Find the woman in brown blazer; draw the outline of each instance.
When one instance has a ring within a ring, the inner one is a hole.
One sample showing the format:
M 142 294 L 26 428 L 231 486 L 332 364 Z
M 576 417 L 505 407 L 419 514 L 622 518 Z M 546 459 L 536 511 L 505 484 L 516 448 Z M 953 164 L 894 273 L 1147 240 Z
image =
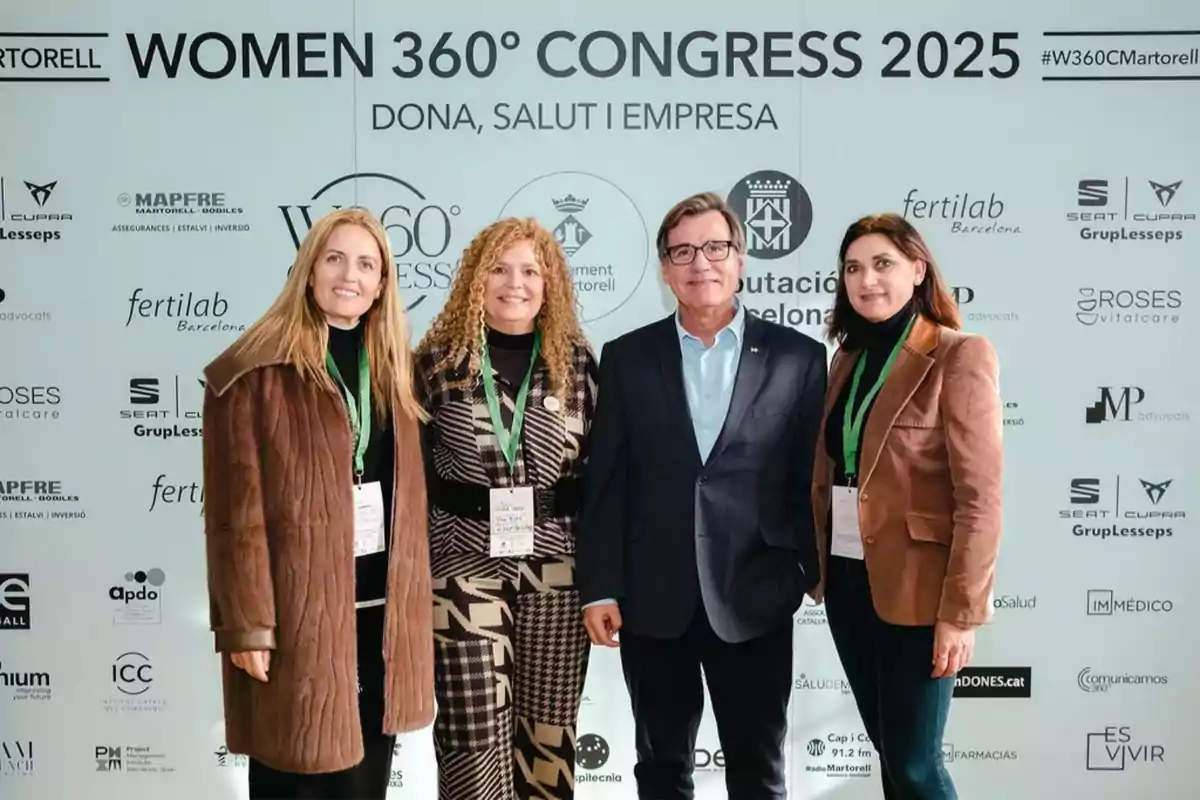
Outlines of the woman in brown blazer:
M 362 210 L 346 209 L 319 219 L 304 240 L 281 294 L 269 310 L 207 368 L 203 421 L 206 541 L 212 628 L 222 660 L 227 749 L 249 756 L 250 798 L 385 798 L 395 733 L 430 725 L 434 715 L 432 622 L 425 491 L 419 428 L 424 415 L 414 396 L 406 322 L 387 236 L 378 221 Z
M 988 621 L 1001 526 L 1002 417 L 996 352 L 985 338 L 962 333 L 958 310 L 921 235 L 902 216 L 885 214 L 862 218 L 848 228 L 839 251 L 839 281 L 828 335 L 840 345 L 832 361 L 823 422 L 814 467 L 813 502 L 822 579 L 812 598 L 826 603 L 829 627 L 868 735 L 880 756 L 885 798 L 944 800 L 958 797 L 942 759 L 942 738 L 949 711 L 955 673 L 970 661 L 976 628 Z

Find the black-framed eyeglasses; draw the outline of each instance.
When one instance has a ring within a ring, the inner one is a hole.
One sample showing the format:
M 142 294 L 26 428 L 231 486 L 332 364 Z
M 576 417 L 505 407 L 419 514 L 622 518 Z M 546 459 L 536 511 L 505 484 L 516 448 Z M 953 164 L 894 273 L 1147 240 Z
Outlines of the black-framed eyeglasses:
M 704 243 L 698 247 L 690 244 L 680 244 L 667 249 L 666 254 L 671 263 L 675 265 L 689 265 L 694 262 L 698 253 L 702 250 L 709 262 L 717 262 L 726 259 L 733 248 L 733 242 L 729 240 L 712 240 Z

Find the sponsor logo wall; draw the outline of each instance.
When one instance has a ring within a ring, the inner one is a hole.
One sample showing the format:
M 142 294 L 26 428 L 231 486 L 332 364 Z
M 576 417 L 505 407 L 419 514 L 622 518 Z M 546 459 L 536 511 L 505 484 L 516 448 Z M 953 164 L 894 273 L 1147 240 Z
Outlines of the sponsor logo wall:
M 969 4 L 937 3 L 917 15 L 878 1 L 763 3 L 470 4 L 469 13 L 368 0 L 272 6 L 216 0 L 212 10 L 174 5 L 150 15 L 48 11 L 20 0 L 0 25 L 0 111 L 15 119 L 0 157 L 0 566 L 0 794 L 9 797 L 244 797 L 247 760 L 223 745 L 218 661 L 207 626 L 201 469 L 203 367 L 273 302 L 306 232 L 329 209 L 365 205 L 386 225 L 414 338 L 426 332 L 474 232 L 502 215 L 534 216 L 555 233 L 567 254 L 586 331 L 595 347 L 674 309 L 653 252 L 658 221 L 673 202 L 700 189 L 722 193 L 743 218 L 748 256 L 738 295 L 750 313 L 820 338 L 833 304 L 841 233 L 860 214 L 901 212 L 926 235 L 969 330 L 989 336 L 1000 356 L 1005 450 L 1005 531 L 990 623 L 979 632 L 973 664 L 959 675 L 943 752 L 965 798 L 1052 797 L 1051 786 L 1091 798 L 1192 798 L 1190 703 L 1196 627 L 1197 399 L 1192 305 L 1200 288 L 1200 165 L 1195 156 L 1200 35 L 1171 0 L 1099 8 L 1085 23 L 1068 0 L 1016 3 L 982 12 Z M 831 641 L 823 606 L 797 610 L 788 774 L 791 797 L 878 798 L 879 767 Z M 578 797 L 624 799 L 634 794 L 632 724 L 617 652 L 596 650 L 578 725 Z M 429 729 L 401 736 L 394 753 L 389 797 L 434 799 L 437 788 Z M 695 745 L 697 798 L 725 798 L 726 757 L 707 711 Z

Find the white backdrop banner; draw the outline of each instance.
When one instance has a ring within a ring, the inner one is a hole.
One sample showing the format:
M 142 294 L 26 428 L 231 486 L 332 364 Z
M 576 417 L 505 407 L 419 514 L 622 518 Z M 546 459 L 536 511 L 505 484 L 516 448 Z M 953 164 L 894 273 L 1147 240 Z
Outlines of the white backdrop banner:
M 819 337 L 835 284 L 837 247 L 846 225 L 868 211 L 901 211 L 926 234 L 972 330 L 989 336 L 1001 355 L 1006 444 L 1005 531 L 992 624 L 980 633 L 974 668 L 960 678 L 945 753 L 964 798 L 1196 798 L 1191 745 L 1197 695 L 1196 452 L 1195 308 L 1200 264 L 1200 14 L 1176 0 L 1070 2 L 782 2 L 398 3 L 389 0 L 172 3 L 9 0 L 0 5 L 0 721 L 0 794 L 7 800 L 117 797 L 192 800 L 245 797 L 245 759 L 223 749 L 218 663 L 207 627 L 200 446 L 201 368 L 269 306 L 311 221 L 336 206 L 366 205 L 387 224 L 415 337 L 439 310 L 463 248 L 477 230 L 502 215 L 534 215 L 557 234 L 570 258 L 588 334 L 595 347 L 674 308 L 657 270 L 651 239 L 665 210 L 690 192 L 718 190 L 743 214 L 750 251 L 740 297 L 752 313 Z M 788 748 L 791 797 L 879 798 L 878 765 L 855 710 L 819 607 L 796 614 L 795 683 Z M 633 798 L 632 724 L 616 652 L 596 649 L 580 717 L 579 797 Z M 433 799 L 437 788 L 429 729 L 402 736 L 395 750 L 391 796 Z M 724 758 L 708 714 L 696 745 L 698 797 L 724 798 Z

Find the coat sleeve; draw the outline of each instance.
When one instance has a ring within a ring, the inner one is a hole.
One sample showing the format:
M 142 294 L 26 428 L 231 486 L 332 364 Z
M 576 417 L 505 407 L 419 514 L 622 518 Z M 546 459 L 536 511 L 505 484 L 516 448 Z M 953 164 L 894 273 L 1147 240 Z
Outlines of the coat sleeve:
M 627 481 L 625 461 L 628 456 L 618 377 L 617 354 L 613 352 L 613 343 L 604 346 L 600 359 L 596 407 L 588 438 L 588 459 L 584 474 L 584 499 L 577 545 L 577 580 L 582 605 L 619 600 L 623 593 L 623 571 L 624 515 L 627 503 L 626 490 Z
M 959 344 L 950 358 L 944 381 L 942 408 L 953 493 L 953 530 L 948 568 L 937 619 L 968 627 L 981 625 L 990 619 L 992 589 L 1001 536 L 1003 451 L 1002 446 L 1002 405 L 998 388 L 998 360 L 993 346 L 983 337 L 969 336 Z
M 219 397 L 211 387 L 206 390 L 203 411 L 203 467 L 205 490 L 204 505 L 208 588 L 210 601 L 210 624 L 217 652 L 275 649 L 276 612 L 263 495 L 260 454 L 262 445 L 261 372 L 252 372 L 240 378 Z
M 812 499 L 813 468 L 828 381 L 828 372 L 824 347 L 819 345 L 819 350 L 814 348 L 804 382 L 798 391 L 797 418 L 792 431 L 788 464 L 791 475 L 788 486 L 790 490 L 788 500 L 791 506 L 791 518 L 796 521 L 796 545 L 799 552 L 799 562 L 808 586 L 815 586 L 820 580 L 819 559 L 817 550 Z

